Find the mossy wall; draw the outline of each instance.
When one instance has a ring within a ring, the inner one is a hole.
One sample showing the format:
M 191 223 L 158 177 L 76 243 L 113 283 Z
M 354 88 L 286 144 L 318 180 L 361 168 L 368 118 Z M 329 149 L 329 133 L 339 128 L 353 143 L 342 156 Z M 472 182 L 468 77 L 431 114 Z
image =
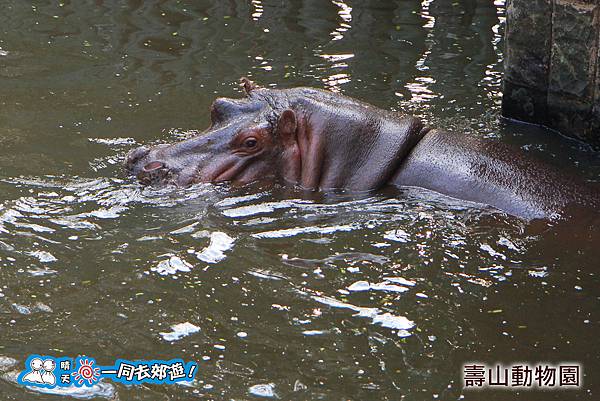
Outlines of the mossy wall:
M 566 135 L 578 138 L 600 148 L 600 53 L 598 49 L 600 42 L 600 0 L 508 0 L 505 51 L 505 72 L 503 106 L 503 115 L 520 120 L 542 124 L 558 130 Z

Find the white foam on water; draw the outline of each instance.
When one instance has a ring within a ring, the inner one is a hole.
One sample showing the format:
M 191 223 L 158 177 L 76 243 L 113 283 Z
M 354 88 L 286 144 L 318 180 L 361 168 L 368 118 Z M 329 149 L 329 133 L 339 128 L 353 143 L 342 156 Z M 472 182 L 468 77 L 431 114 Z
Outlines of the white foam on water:
M 326 331 L 320 330 L 304 330 L 306 331 L 302 331 L 302 334 L 306 336 L 313 336 L 322 335 L 326 333 Z
M 234 242 L 235 244 L 235 239 L 226 234 L 222 232 L 214 232 L 211 233 L 209 246 L 205 248 L 200 252 L 196 252 L 196 257 L 200 260 L 212 264 L 220 262 L 226 258 L 225 252 L 233 248 Z
M 172 256 L 168 259 L 159 262 L 157 266 L 152 267 L 151 270 L 161 275 L 173 275 L 179 272 L 190 272 L 193 266 L 188 262 L 182 259 L 177 256 Z
M 501 253 L 494 250 L 490 245 L 487 244 L 483 244 L 479 246 L 481 250 L 485 251 L 491 255 L 489 256 L 495 257 L 499 257 L 504 260 L 508 259 L 507 258 L 505 255 Z
M 410 239 L 410 233 L 409 235 L 406 231 L 399 229 L 395 229 L 397 230 L 391 230 L 386 232 L 383 237 L 386 239 L 391 240 L 397 242 L 405 243 L 409 241 Z
M 417 281 L 405 279 L 401 277 L 384 277 L 385 281 L 403 285 L 406 286 L 415 286 Z
M 398 335 L 402 337 L 410 336 L 411 334 L 408 330 L 412 329 L 416 326 L 414 322 L 403 316 L 392 315 L 390 312 L 383 313 L 377 308 L 360 307 L 334 299 L 334 298 L 322 296 L 312 296 L 313 299 L 319 302 L 332 307 L 350 309 L 357 312 L 355 316 L 368 318 L 372 319 L 372 323 L 380 325 L 387 328 L 399 330 Z
M 183 323 L 179 323 L 171 326 L 172 332 L 160 332 L 161 337 L 166 341 L 177 341 L 192 334 L 196 333 L 200 331 L 200 327 L 197 326 L 189 322 L 185 322 Z
M 385 291 L 403 293 L 410 289 L 406 287 L 412 287 L 416 285 L 416 282 L 412 280 L 408 280 L 401 277 L 384 277 L 382 282 L 376 283 L 371 283 L 367 281 L 361 280 L 355 282 L 346 288 L 347 290 L 355 292 L 374 290 L 377 291 Z
M 35 257 L 42 263 L 50 263 L 59 260 L 50 253 L 46 251 L 35 251 L 28 253 L 28 254 Z
M 278 397 L 275 391 L 275 383 L 269 383 L 267 384 L 259 384 L 251 386 L 247 391 L 252 395 L 257 397 L 272 398 Z
M 136 144 L 136 142 L 133 138 L 127 137 L 123 138 L 107 138 L 109 139 L 101 138 L 88 138 L 88 141 L 95 143 L 102 144 L 110 146 L 115 146 L 132 145 Z
M 291 208 L 299 205 L 300 204 L 312 203 L 308 201 L 296 200 L 283 200 L 285 201 L 271 202 L 267 202 L 256 204 L 244 206 L 223 210 L 223 215 L 233 218 L 240 217 L 244 217 L 253 216 L 259 214 L 270 213 L 278 209 Z
M 373 318 L 373 323 L 381 325 L 383 327 L 394 329 L 403 330 L 407 330 L 411 329 L 415 326 L 414 322 L 406 318 L 407 317 L 393 315 L 389 313 L 383 313 L 385 314 L 378 315 Z
M 108 208 L 101 208 L 88 213 L 87 214 L 88 216 L 103 219 L 111 219 L 118 218 L 123 211 L 127 210 L 127 207 L 117 206 L 113 206 Z
M 28 228 L 36 232 L 38 232 L 43 233 L 41 232 L 50 233 L 54 232 L 57 230 L 51 228 L 31 223 L 14 223 L 15 226 L 19 228 Z
M 341 225 L 322 227 L 300 227 L 288 229 L 269 231 L 258 233 L 252 234 L 253 237 L 261 239 L 272 238 L 283 238 L 296 236 L 302 234 L 314 233 L 323 234 L 331 234 L 337 232 L 343 231 L 347 232 L 359 228 L 359 226 L 355 224 L 349 224 L 347 225 Z

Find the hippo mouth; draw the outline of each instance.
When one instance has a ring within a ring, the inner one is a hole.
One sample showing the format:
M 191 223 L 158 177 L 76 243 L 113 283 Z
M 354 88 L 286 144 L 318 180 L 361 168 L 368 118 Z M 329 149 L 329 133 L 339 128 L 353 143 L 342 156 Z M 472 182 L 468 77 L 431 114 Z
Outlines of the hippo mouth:
M 243 157 L 231 157 L 209 166 L 205 166 L 206 162 L 204 158 L 190 162 L 183 160 L 174 160 L 171 164 L 161 160 L 153 160 L 147 149 L 143 147 L 132 150 L 126 157 L 125 167 L 129 175 L 135 177 L 142 186 L 160 186 L 171 185 L 184 188 L 199 183 L 217 183 L 234 181 L 245 173 L 244 172 L 251 160 Z

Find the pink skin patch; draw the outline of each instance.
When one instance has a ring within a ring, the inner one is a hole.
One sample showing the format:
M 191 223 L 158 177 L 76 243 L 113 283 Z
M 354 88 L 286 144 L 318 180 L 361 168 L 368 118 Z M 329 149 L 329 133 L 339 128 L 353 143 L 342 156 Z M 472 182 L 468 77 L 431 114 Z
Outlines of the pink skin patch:
M 144 170 L 147 172 L 150 172 L 165 167 L 164 163 L 158 161 L 154 161 L 149 163 L 144 166 Z

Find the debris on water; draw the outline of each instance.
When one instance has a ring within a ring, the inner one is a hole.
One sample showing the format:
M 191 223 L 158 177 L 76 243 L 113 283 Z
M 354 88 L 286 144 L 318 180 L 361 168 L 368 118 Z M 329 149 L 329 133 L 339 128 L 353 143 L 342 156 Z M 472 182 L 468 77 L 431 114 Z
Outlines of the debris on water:
M 27 271 L 30 275 L 34 277 L 55 274 L 58 272 L 55 270 L 33 266 L 29 269 Z
M 508 259 L 507 258 L 505 255 L 501 253 L 494 250 L 490 245 L 487 244 L 483 244 L 479 246 L 481 250 L 485 251 L 491 255 L 489 256 L 495 257 L 499 257 L 504 260 Z
M 389 313 L 383 313 L 385 314 L 378 315 L 373 318 L 373 324 L 379 324 L 383 327 L 392 328 L 390 329 L 406 330 L 411 329 L 415 326 L 414 322 L 402 316 L 396 316 Z
M 382 314 L 380 309 L 374 308 L 360 307 L 334 299 L 334 298 L 318 296 L 313 296 L 312 298 L 317 301 L 332 307 L 350 309 L 357 312 L 354 316 L 372 319 L 372 324 L 378 324 L 384 327 L 393 329 L 404 330 L 397 334 L 404 337 L 410 336 L 411 332 L 407 331 L 415 327 L 415 323 L 405 317 L 393 315 L 388 312 Z
M 306 331 L 302 331 L 302 334 L 306 336 L 313 336 L 322 335 L 326 333 L 325 331 L 321 330 L 304 330 Z
M 33 312 L 37 312 L 52 313 L 53 311 L 49 306 L 41 302 L 38 302 L 32 306 L 28 306 L 15 303 L 12 304 L 13 309 L 19 313 L 25 315 L 29 315 L 33 313 Z
M 338 232 L 348 232 L 359 228 L 359 225 L 355 224 L 349 224 L 345 225 L 326 226 L 322 227 L 318 226 L 308 227 L 302 227 L 261 232 L 252 234 L 253 237 L 260 239 L 287 238 L 303 234 L 317 233 L 322 235 L 331 234 Z
M 35 257 L 42 263 L 49 263 L 57 261 L 58 259 L 51 254 L 50 252 L 44 251 L 36 251 L 28 253 L 28 254 Z
M 111 146 L 133 145 L 137 142 L 132 138 L 127 137 L 123 138 L 88 138 L 89 141 L 95 143 Z M 111 121 L 111 117 L 107 117 L 106 121 Z
M 278 398 L 275 389 L 275 383 L 270 383 L 268 384 L 261 384 L 255 385 L 250 387 L 248 391 L 250 394 L 258 397 L 273 398 Z
M 230 250 L 233 246 L 235 239 L 226 234 L 222 232 L 213 232 L 210 237 L 210 241 L 209 246 L 205 248 L 200 252 L 195 255 L 198 259 L 207 263 L 217 263 L 226 258 L 225 251 Z
M 193 266 L 188 262 L 182 259 L 177 256 L 171 256 L 169 259 L 159 262 L 157 266 L 152 267 L 151 270 L 161 275 L 172 275 L 178 272 L 190 272 Z
M 34 306 L 34 309 L 40 312 L 48 313 L 52 313 L 53 311 L 51 307 L 41 302 L 37 302 Z
M 157 241 L 162 239 L 162 237 L 161 236 L 153 235 L 155 236 L 146 235 L 148 236 L 143 236 L 137 239 L 137 241 L 141 242 L 148 241 Z
M 243 338 L 247 337 L 249 335 L 245 332 L 241 331 L 242 332 L 238 332 L 237 335 L 238 337 Z
M 296 380 L 294 384 L 294 388 L 293 391 L 295 392 L 307 390 L 308 387 L 299 380 Z
M 262 279 L 275 280 L 280 280 L 283 278 L 270 273 L 269 271 L 260 269 L 252 269 L 248 271 L 248 274 Z
M 101 208 L 93 211 L 87 214 L 87 215 L 91 217 L 95 217 L 101 219 L 113 219 L 118 218 L 123 211 L 127 210 L 127 208 L 120 206 L 115 206 L 108 208 Z
M 278 209 L 289 208 L 295 207 L 310 202 L 296 199 L 297 200 L 287 200 L 283 201 L 259 203 L 246 206 L 242 206 L 224 210 L 223 213 L 226 217 L 235 218 L 253 216 L 259 214 L 270 213 Z
M 497 242 L 497 244 L 504 246 L 511 250 L 519 252 L 520 250 L 513 242 L 508 239 L 504 237 L 500 237 L 500 238 Z
M 545 269 L 541 270 L 529 270 L 528 272 L 529 276 L 533 277 L 542 278 L 547 277 L 549 273 Z
M 14 310 L 21 314 L 26 315 L 28 315 L 32 313 L 30 308 L 24 305 L 14 303 L 10 306 L 12 306 Z
M 384 280 L 390 282 L 403 285 L 406 286 L 414 286 L 416 285 L 416 281 L 405 279 L 401 277 L 384 277 Z
M 356 292 L 363 291 L 373 290 L 378 291 L 383 291 L 396 292 L 400 293 L 408 291 L 408 288 L 394 284 L 390 284 L 386 282 L 374 283 L 370 283 L 366 281 L 361 280 L 354 283 L 346 288 L 350 291 Z
M 397 242 L 405 243 L 409 241 L 410 239 L 410 233 L 409 235 L 406 231 L 399 229 L 395 229 L 397 230 L 391 230 L 386 232 L 383 237 L 386 239 L 391 240 Z
M 0 372 L 5 372 L 12 368 L 13 367 L 19 363 L 16 359 L 5 356 L 0 355 Z
M 160 332 L 161 337 L 166 341 L 177 341 L 192 334 L 196 333 L 200 331 L 200 327 L 197 326 L 189 322 L 185 322 L 183 323 L 179 323 L 171 326 L 172 332 Z

